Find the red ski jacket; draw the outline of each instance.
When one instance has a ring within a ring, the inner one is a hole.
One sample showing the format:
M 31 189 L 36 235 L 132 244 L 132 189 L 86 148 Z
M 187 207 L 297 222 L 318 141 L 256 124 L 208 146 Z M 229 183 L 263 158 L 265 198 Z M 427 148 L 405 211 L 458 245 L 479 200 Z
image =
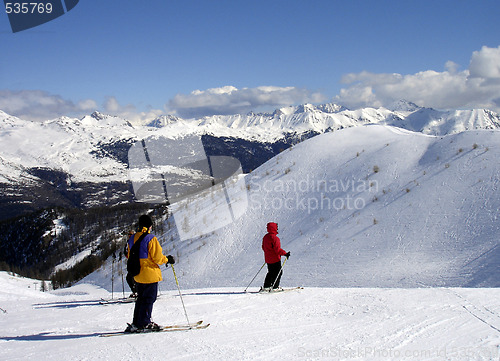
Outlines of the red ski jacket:
M 285 256 L 287 252 L 281 248 L 281 244 L 280 240 L 277 236 L 278 232 L 278 225 L 275 223 L 267 223 L 267 229 L 268 233 L 263 237 L 262 248 L 264 252 L 265 262 L 269 264 L 276 263 L 281 261 L 281 256 Z

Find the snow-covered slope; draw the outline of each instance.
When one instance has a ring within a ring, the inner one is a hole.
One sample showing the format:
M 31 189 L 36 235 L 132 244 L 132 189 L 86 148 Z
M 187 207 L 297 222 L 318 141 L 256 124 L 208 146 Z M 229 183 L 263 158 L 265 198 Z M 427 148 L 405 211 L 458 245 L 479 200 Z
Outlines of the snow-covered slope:
M 368 126 L 348 129 L 315 137 L 276 157 L 248 176 L 250 206 L 244 216 L 234 224 L 212 236 L 202 237 L 203 249 L 186 259 L 189 264 L 188 278 L 196 285 L 213 284 L 234 284 L 249 277 L 262 261 L 260 245 L 267 221 L 279 222 L 283 246 L 292 253 L 284 280 L 289 285 L 391 287 L 446 286 L 500 286 L 500 226 L 498 222 L 500 169 L 497 160 L 500 155 L 500 133 L 496 131 L 469 132 L 443 137 L 433 137 L 385 126 Z M 231 269 L 231 279 L 218 280 L 217 271 L 226 267 Z
M 206 235 L 202 223 L 190 226 L 198 229 L 199 237 L 185 241 L 179 240 L 173 229 L 160 237 L 166 250 L 179 258 L 179 268 L 188 287 L 227 286 L 241 286 L 250 281 L 264 261 L 260 247 L 266 223 L 271 221 L 278 222 L 283 249 L 292 251 L 283 276 L 283 284 L 323 287 L 402 287 L 447 286 L 500 287 L 500 225 L 499 220 L 500 198 L 498 190 L 500 179 L 500 131 L 475 131 L 440 137 L 424 135 L 386 126 L 370 125 L 347 129 L 314 137 L 277 156 L 247 176 L 248 208 L 240 219 L 226 227 Z M 109 275 L 97 272 L 86 280 L 104 286 L 109 283 Z M 262 283 L 263 274 L 255 284 Z
M 84 284 L 46 294 L 26 288 L 19 280 L 0 272 L 0 360 L 70 361 L 79 360 L 226 360 L 409 360 L 497 360 L 500 355 L 500 289 L 459 289 L 453 288 L 415 289 L 311 288 L 279 294 L 262 294 L 244 293 L 242 288 L 221 288 L 183 289 L 183 298 L 188 316 L 192 321 L 203 320 L 211 325 L 205 330 L 125 336 L 107 338 L 99 337 L 102 333 L 124 329 L 132 317 L 134 304 L 100 304 L 101 298 L 112 298 L 108 292 L 95 286 Z M 187 322 L 177 291 L 162 291 L 153 308 L 153 320 L 163 325 Z M 171 277 L 163 283 L 174 283 Z

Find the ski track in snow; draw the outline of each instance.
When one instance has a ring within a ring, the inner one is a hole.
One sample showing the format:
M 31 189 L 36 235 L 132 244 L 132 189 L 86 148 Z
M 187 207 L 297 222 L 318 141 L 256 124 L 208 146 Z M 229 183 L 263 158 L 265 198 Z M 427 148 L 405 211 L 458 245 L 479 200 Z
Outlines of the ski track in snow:
M 133 303 L 101 305 L 100 298 L 110 299 L 111 293 L 94 285 L 82 284 L 67 289 L 43 293 L 34 290 L 27 281 L 12 286 L 15 279 L 1 271 L 0 276 L 0 306 L 8 312 L 0 314 L 0 359 L 9 360 L 269 360 L 498 360 L 500 356 L 500 289 L 423 288 L 417 289 L 351 288 L 309 288 L 274 294 L 244 293 L 242 287 L 191 289 L 183 290 L 184 301 L 191 323 L 201 319 L 211 324 L 208 329 L 180 332 L 121 336 L 110 338 L 99 337 L 99 334 L 123 329 L 132 317 Z M 164 325 L 186 322 L 178 292 L 172 290 L 163 292 L 154 307 L 153 320 Z
M 500 333 L 500 315 L 492 311 L 486 306 L 479 304 L 475 304 L 469 301 L 467 297 L 457 291 L 449 290 L 462 301 L 462 307 L 475 318 L 492 328 L 494 330 Z

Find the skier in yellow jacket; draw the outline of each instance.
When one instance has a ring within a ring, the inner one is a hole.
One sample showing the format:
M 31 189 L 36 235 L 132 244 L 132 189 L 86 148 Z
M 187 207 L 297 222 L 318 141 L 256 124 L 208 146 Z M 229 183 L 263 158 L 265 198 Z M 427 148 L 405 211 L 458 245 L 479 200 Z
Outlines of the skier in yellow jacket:
M 127 327 L 126 332 L 141 332 L 145 330 L 159 330 L 160 328 L 157 324 L 151 321 L 151 316 L 154 302 L 156 301 L 158 289 L 158 282 L 162 280 L 160 265 L 167 263 L 174 264 L 175 260 L 171 255 L 167 256 L 163 255 L 162 249 L 156 237 L 150 233 L 153 223 L 151 219 L 148 215 L 142 215 L 139 219 L 139 231 L 130 237 L 128 243 L 128 256 L 133 245 L 145 234 L 141 242 L 139 250 L 140 265 L 141 265 L 140 273 L 134 277 L 137 288 L 137 299 L 135 304 L 133 322 Z

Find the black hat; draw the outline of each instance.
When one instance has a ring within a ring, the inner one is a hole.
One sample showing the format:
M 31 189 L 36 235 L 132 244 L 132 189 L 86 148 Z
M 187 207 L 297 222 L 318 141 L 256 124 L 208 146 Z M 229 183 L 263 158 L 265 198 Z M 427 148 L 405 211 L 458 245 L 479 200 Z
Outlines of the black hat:
M 147 215 L 141 215 L 139 218 L 139 228 L 141 228 L 145 227 L 149 229 L 153 224 L 152 219 Z

